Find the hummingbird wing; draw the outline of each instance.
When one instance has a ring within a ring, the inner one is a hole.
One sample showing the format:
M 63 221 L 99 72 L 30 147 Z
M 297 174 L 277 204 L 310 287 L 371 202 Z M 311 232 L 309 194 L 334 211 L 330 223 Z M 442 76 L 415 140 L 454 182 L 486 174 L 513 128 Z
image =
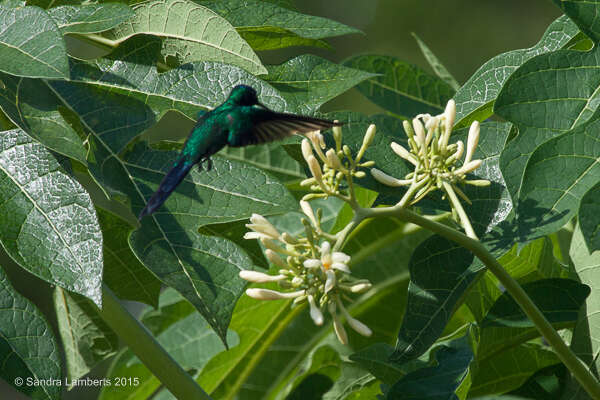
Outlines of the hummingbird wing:
M 250 117 L 252 121 L 252 125 L 248 128 L 230 140 L 228 144 L 232 147 L 238 147 L 255 144 L 260 144 L 282 139 L 297 133 L 301 134 L 314 131 L 329 129 L 334 126 L 339 126 L 343 124 L 328 120 L 286 113 L 278 113 L 265 109 L 253 108 Z

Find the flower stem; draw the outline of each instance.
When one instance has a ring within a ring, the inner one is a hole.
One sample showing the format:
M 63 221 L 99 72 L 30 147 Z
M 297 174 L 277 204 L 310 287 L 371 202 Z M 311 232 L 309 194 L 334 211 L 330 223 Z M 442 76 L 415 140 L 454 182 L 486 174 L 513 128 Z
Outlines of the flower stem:
M 103 307 L 99 312 L 102 318 L 117 335 L 128 345 L 130 349 L 176 398 L 183 400 L 210 400 L 211 398 L 195 381 L 168 353 L 156 340 L 146 327 L 142 324 L 123 307 L 116 296 L 107 286 L 103 285 L 102 289 L 103 295 Z
M 445 191 L 452 205 L 458 214 L 462 225 L 465 230 L 466 234 L 471 238 L 478 240 L 478 238 L 473 229 L 470 222 L 469 218 L 466 213 L 454 191 L 451 184 L 443 180 L 442 184 Z
M 540 333 L 553 348 L 559 358 L 571 372 L 577 380 L 590 395 L 593 399 L 600 399 L 600 383 L 587 367 L 570 349 L 527 294 L 518 283 L 512 278 L 495 258 L 485 247 L 482 243 L 454 229 L 397 206 L 382 208 L 364 209 L 360 211 L 366 218 L 388 216 L 419 225 L 459 244 L 473 252 L 498 279 L 508 292 L 534 324 Z

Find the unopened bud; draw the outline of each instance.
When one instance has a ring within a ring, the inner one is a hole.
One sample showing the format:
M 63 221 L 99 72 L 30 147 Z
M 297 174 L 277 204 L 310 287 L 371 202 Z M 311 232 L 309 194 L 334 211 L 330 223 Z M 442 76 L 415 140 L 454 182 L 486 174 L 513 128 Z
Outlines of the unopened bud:
M 481 187 L 485 187 L 491 185 L 491 182 L 488 180 L 465 180 L 464 183 L 467 184 L 474 186 Z
M 322 325 L 324 320 L 323 315 L 321 311 L 317 305 L 316 306 L 314 298 L 312 295 L 308 295 L 308 300 L 310 307 L 310 315 L 313 320 L 315 324 L 319 326 Z
M 366 175 L 367 174 L 363 171 L 356 171 L 354 174 L 355 177 L 361 179 L 365 177 Z
M 308 162 L 309 157 L 314 155 L 313 154 L 312 148 L 308 139 L 303 139 L 301 144 L 301 148 L 304 159 Z
M 256 271 L 247 270 L 243 270 L 239 272 L 239 277 L 247 281 L 257 283 L 276 282 L 286 278 L 286 275 L 270 275 Z
M 282 241 L 288 244 L 294 245 L 299 243 L 297 239 L 293 236 L 290 234 L 286 232 L 284 232 L 281 236 Z
M 385 185 L 393 187 L 398 187 L 407 185 L 411 183 L 411 180 L 401 180 L 390 176 L 379 170 L 373 167 L 370 171 L 372 176 L 379 182 Z
M 342 143 L 342 130 L 341 126 L 336 126 L 332 127 L 333 135 L 336 145 L 336 149 L 339 151 L 341 149 Z M 336 123 L 340 121 L 334 120 L 335 124 Z
M 480 132 L 480 126 L 478 121 L 473 121 L 470 127 L 468 135 L 467 146 L 467 150 L 464 162 L 465 165 L 470 162 L 478 144 Z
M 322 180 L 322 171 L 320 166 L 316 158 L 312 155 L 307 159 L 307 161 L 308 165 L 311 172 L 317 182 L 321 182 Z
M 363 138 L 363 141 L 356 158 L 356 162 L 358 162 L 362 157 L 369 146 L 372 142 L 374 138 L 376 131 L 376 126 L 372 123 L 367 129 L 367 130 Z
M 360 284 L 356 284 L 350 287 L 350 291 L 353 293 L 361 293 L 365 292 L 371 288 L 373 284 L 369 283 L 358 283 Z
M 348 343 L 348 339 L 347 334 L 339 318 L 335 314 L 333 320 L 334 330 L 338 339 L 342 344 L 347 345 Z
M 279 292 L 274 290 L 258 288 L 250 288 L 246 290 L 246 294 L 250 297 L 260 300 L 270 300 L 289 299 L 296 298 L 305 294 L 305 290 L 302 290 L 294 292 Z
M 414 131 L 409 121 L 405 120 L 402 122 L 406 135 L 407 133 L 407 137 L 412 138 L 414 137 Z
M 309 219 L 312 224 L 316 227 L 317 225 L 317 221 L 311 206 L 310 205 L 307 201 L 301 200 L 299 203 L 302 211 Z
M 415 134 L 415 140 L 418 146 L 424 150 L 423 148 L 425 144 L 425 131 L 422 122 L 418 119 L 414 118 L 416 119 L 413 119 L 413 127 Z
M 324 290 L 326 294 L 327 293 L 336 286 L 336 278 L 335 273 L 333 270 L 329 269 L 325 272 L 327 277 Z
M 334 149 L 330 149 L 326 152 L 326 156 L 329 162 L 329 164 L 333 169 L 338 170 L 344 169 L 343 168 L 343 167 L 340 160 L 337 155 L 335 150 Z
M 317 183 L 316 179 L 313 177 L 305 179 L 300 182 L 300 186 L 304 186 L 303 187 L 307 186 L 311 186 Z
M 414 166 L 418 166 L 418 162 L 413 154 L 412 154 L 402 146 L 396 142 L 392 142 L 390 145 L 393 151 L 400 157 L 408 161 L 414 165 Z
M 482 160 L 473 160 L 463 165 L 463 166 L 456 170 L 454 172 L 455 175 L 464 175 L 473 171 L 480 167 L 482 163 Z

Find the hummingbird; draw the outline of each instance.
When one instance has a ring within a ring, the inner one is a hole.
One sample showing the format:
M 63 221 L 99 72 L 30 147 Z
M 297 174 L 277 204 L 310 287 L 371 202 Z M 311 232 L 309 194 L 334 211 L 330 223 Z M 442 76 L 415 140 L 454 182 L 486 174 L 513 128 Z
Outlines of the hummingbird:
M 194 165 L 199 164 L 200 170 L 204 162 L 208 171 L 212 165 L 210 157 L 226 146 L 239 147 L 270 142 L 290 136 L 295 133 L 301 134 L 313 131 L 323 130 L 342 125 L 337 122 L 294 114 L 277 112 L 271 110 L 259 102 L 255 89 L 247 85 L 237 85 L 231 91 L 228 97 L 223 103 L 212 110 L 201 114 L 197 122 L 185 142 L 183 148 L 174 162 L 172 167 L 161 182 L 157 190 L 148 201 L 146 205 L 139 215 L 139 220 L 157 210 L 166 200 L 188 173 Z

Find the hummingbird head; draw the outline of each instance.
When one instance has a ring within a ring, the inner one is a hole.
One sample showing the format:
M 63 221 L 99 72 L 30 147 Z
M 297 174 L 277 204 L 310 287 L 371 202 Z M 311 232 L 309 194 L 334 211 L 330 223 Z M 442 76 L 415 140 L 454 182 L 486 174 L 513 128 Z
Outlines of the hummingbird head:
M 236 85 L 232 90 L 228 98 L 228 102 L 232 102 L 236 105 L 245 106 L 253 106 L 259 104 L 258 98 L 255 89 L 247 85 Z

